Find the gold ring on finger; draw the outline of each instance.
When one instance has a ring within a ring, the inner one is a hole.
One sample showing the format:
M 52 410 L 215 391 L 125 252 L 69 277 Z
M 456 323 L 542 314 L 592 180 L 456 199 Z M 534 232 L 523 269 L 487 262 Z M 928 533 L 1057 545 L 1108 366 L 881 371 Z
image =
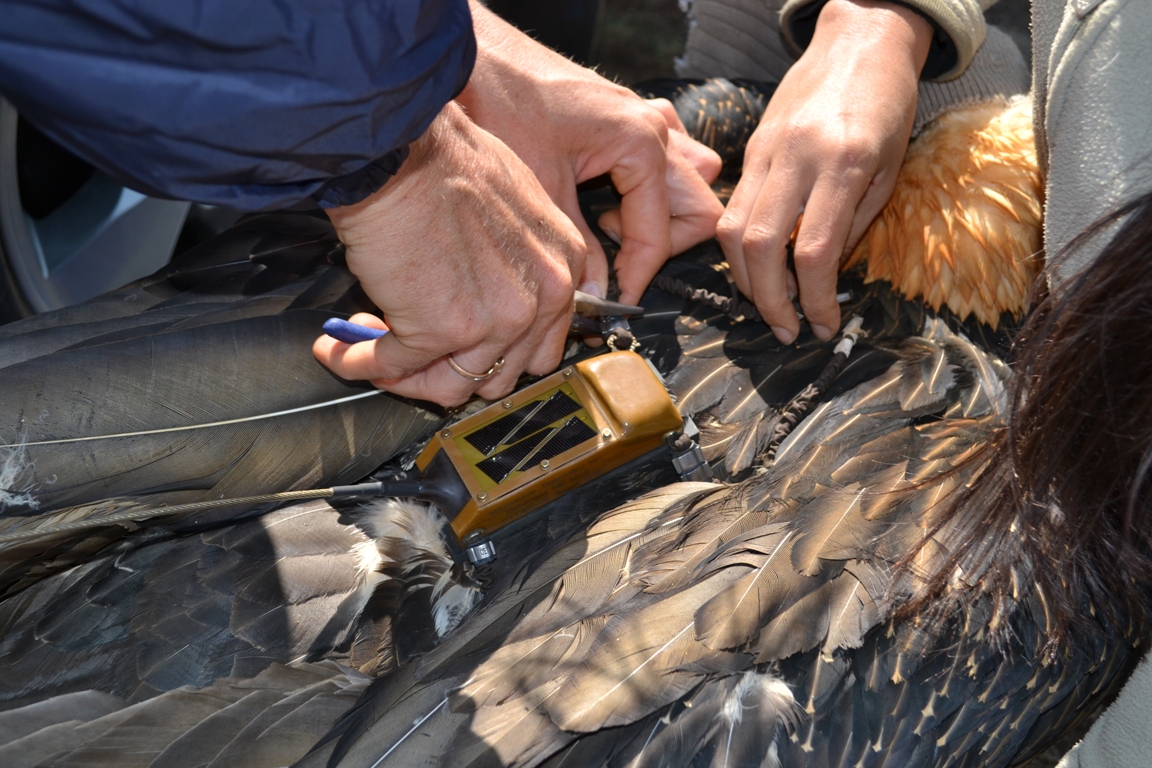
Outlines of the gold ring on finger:
M 503 367 L 505 362 L 503 356 L 499 357 L 491 367 L 484 374 L 477 374 L 467 370 L 462 367 L 449 355 L 447 361 L 454 371 L 465 378 L 477 382 L 487 380 L 499 372 Z

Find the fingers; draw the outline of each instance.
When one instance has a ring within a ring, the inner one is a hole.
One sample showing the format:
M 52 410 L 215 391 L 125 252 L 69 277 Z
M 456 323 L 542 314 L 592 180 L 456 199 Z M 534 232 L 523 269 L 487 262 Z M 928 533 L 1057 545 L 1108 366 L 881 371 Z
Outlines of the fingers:
M 602 248 L 597 243 L 595 253 L 589 253 L 588 257 L 585 262 L 584 270 L 578 281 L 578 290 L 603 299 L 606 295 L 606 289 L 609 279 L 609 266 Z M 590 231 L 587 237 L 592 238 L 593 236 Z
M 449 361 L 449 356 L 444 356 L 426 367 L 397 380 L 372 380 L 372 384 L 386 391 L 412 398 L 430 400 L 446 406 L 460 405 L 481 389 L 487 390 L 486 396 L 493 400 L 513 390 L 523 364 L 523 349 L 518 353 L 510 350 L 501 354 L 497 345 L 485 343 L 452 354 L 451 359 L 463 370 L 475 376 L 484 376 L 500 359 L 504 361 L 499 372 L 480 382 L 455 370 Z
M 839 134 L 834 138 L 798 140 L 791 123 L 761 123 L 746 152 L 744 173 L 718 225 L 717 236 L 729 261 L 736 284 L 754 303 L 779 340 L 790 344 L 799 333 L 799 323 L 790 300 L 798 294 L 804 316 L 818 339 L 829 340 L 839 327 L 840 309 L 835 299 L 838 268 L 848 245 L 863 234 L 870 220 L 886 201 L 892 185 L 886 183 L 887 171 L 880 164 L 870 141 Z M 793 234 L 795 276 L 787 268 L 787 247 Z M 813 144 L 825 151 L 805 153 Z M 811 126 L 799 134 L 805 138 L 812 131 Z
M 347 344 L 325 336 L 316 339 L 313 350 L 318 359 L 342 378 L 353 380 L 369 380 L 374 386 L 398 395 L 432 401 L 445 406 L 459 405 L 475 394 L 488 399 L 496 399 L 512 392 L 522 371 L 537 374 L 545 374 L 555 369 L 562 358 L 570 311 L 562 323 L 557 320 L 531 328 L 505 349 L 502 342 L 488 341 L 438 357 L 415 369 L 406 369 L 406 365 L 425 356 L 415 356 L 391 334 L 378 340 Z M 386 327 L 379 319 L 369 315 L 353 316 L 352 321 L 372 327 Z M 494 367 L 501 360 L 500 370 L 487 378 L 477 381 Z M 464 372 L 456 371 L 449 358 Z M 390 338 L 394 340 L 392 344 L 381 343 Z M 391 373 L 403 369 L 404 374 Z
M 851 250 L 858 244 L 874 220 L 882 211 L 891 197 L 894 189 L 899 166 L 889 172 L 882 168 L 867 186 L 865 193 L 856 210 L 845 247 L 845 252 L 841 260 L 846 259 Z
M 583 266 L 572 265 L 573 275 L 578 278 L 575 283 L 581 291 L 604 298 L 609 278 L 609 268 L 606 256 L 596 236 L 585 220 L 579 204 L 575 184 L 568 184 L 559 189 L 550 189 L 546 183 L 545 188 L 551 198 L 558 203 L 558 207 L 568 216 L 578 230 L 585 244 L 585 260 Z
M 669 152 L 677 154 L 684 158 L 696 175 L 702 179 L 706 185 L 712 184 L 722 171 L 722 161 L 718 153 L 687 135 L 681 124 L 679 130 L 669 130 Z
M 779 340 L 790 344 L 799 333 L 799 322 L 790 300 L 799 293 L 801 308 L 816 337 L 830 340 L 840 325 L 840 310 L 835 298 L 839 265 L 857 218 L 857 209 L 868 186 L 865 174 L 852 171 L 820 176 L 809 192 L 802 174 L 778 164 L 757 188 L 753 177 L 748 185 L 738 187 L 718 227 L 718 237 L 730 263 L 737 285 L 754 303 Z M 787 270 L 787 248 L 801 211 L 804 215 L 797 231 L 793 257 L 796 271 L 795 277 Z
M 352 380 L 367 379 L 375 369 L 374 362 L 375 341 L 363 342 L 356 344 L 348 344 L 325 334 L 317 338 L 313 345 L 314 356 L 323 364 L 342 378 Z M 387 325 L 376 316 L 365 313 L 357 313 L 350 318 L 350 322 L 381 330 L 388 330 Z M 355 353 L 349 356 L 349 351 L 358 346 Z
M 633 189 L 631 200 L 613 177 L 623 197 L 621 208 L 603 213 L 598 224 L 610 237 L 621 245 L 621 250 L 614 263 L 621 291 L 621 301 L 635 302 L 670 255 L 682 252 L 714 235 L 716 224 L 723 212 L 723 206 L 710 189 L 708 181 L 680 151 L 681 147 L 697 144 L 692 140 L 673 131 L 669 135 L 669 145 L 664 156 L 664 176 L 661 180 L 649 176 L 645 181 L 652 186 L 642 194 Z M 667 246 L 659 247 L 651 243 L 646 247 L 636 247 L 635 243 L 645 231 L 654 232 L 658 228 L 661 233 L 667 232 Z M 714 178 L 719 173 L 720 157 L 702 145 L 698 145 L 703 151 L 701 157 L 710 158 L 704 170 Z M 667 207 L 663 223 L 655 220 L 665 203 Z
M 668 143 L 669 150 L 680 154 L 707 184 L 714 182 L 722 170 L 722 161 L 718 154 L 709 147 L 689 136 L 673 104 L 666 99 L 646 99 L 647 103 L 662 114 L 669 130 Z
M 401 378 L 423 368 L 449 351 L 445 347 L 426 349 L 411 347 L 396 334 L 391 333 L 379 339 L 351 344 L 340 342 L 325 336 L 320 338 L 314 343 L 313 350 L 317 358 L 339 376 L 351 380 L 391 380 Z
M 835 297 L 837 276 L 859 203 L 867 186 L 861 173 L 847 173 L 834 180 L 822 177 L 813 188 L 797 235 L 794 256 L 797 283 L 801 286 L 800 301 L 803 312 L 815 335 L 822 340 L 829 340 L 840 326 L 840 309 Z
M 787 249 L 793 229 L 804 205 L 803 198 L 807 186 L 794 172 L 777 166 L 774 173 L 770 172 L 752 208 L 748 223 L 741 240 L 744 261 L 751 287 L 751 297 L 765 321 L 772 327 L 777 338 L 786 343 L 793 341 L 799 333 L 799 320 L 788 295 L 787 278 Z M 806 288 L 797 275 L 802 295 Z
M 663 144 L 644 142 L 632 154 L 621 157 L 610 171 L 614 185 L 622 197 L 618 223 L 619 229 L 613 233 L 620 244 L 620 251 L 615 260 L 616 275 L 621 289 L 621 301 L 632 301 L 638 298 L 657 269 L 668 259 L 672 252 L 669 199 L 666 183 L 666 159 Z
M 724 207 L 708 185 L 719 172 L 720 157 L 709 150 L 716 162 L 716 168 L 710 179 L 700 173 L 678 150 L 674 140 L 669 152 L 667 181 L 672 219 L 671 228 L 672 254 L 677 254 L 714 236 L 717 224 L 724 211 Z
M 368 380 L 391 392 L 448 405 L 460 404 L 475 392 L 496 398 L 512 390 L 521 372 L 544 373 L 559 362 L 572 308 L 574 275 L 585 275 L 589 248 L 580 228 L 555 204 L 529 168 L 503 144 L 471 122 L 459 107 L 449 104 L 413 149 L 401 173 L 380 191 L 359 205 L 328 211 L 347 250 L 347 264 L 373 302 L 382 309 L 391 332 L 377 340 L 348 345 L 325 337 L 314 342 L 315 356 L 342 377 Z M 595 248 L 591 279 L 604 279 L 603 253 Z M 563 202 L 579 218 L 574 186 Z M 380 320 L 363 315 L 365 323 L 380 327 Z M 501 357 L 504 367 L 487 375 Z
M 744 174 L 717 226 L 717 236 L 728 259 L 737 286 L 755 305 L 778 339 L 784 343 L 791 343 L 799 333 L 799 322 L 789 297 L 786 250 L 792 230 L 802 209 L 807 186 L 799 172 L 780 163 L 771 165 L 751 147 L 745 163 Z
M 570 303 L 568 309 L 561 318 L 549 325 L 544 327 L 545 332 L 539 336 L 539 340 L 526 345 L 532 352 L 531 356 L 527 359 L 524 370 L 528 373 L 534 375 L 542 375 L 550 373 L 555 370 L 561 361 L 566 344 L 572 313 Z

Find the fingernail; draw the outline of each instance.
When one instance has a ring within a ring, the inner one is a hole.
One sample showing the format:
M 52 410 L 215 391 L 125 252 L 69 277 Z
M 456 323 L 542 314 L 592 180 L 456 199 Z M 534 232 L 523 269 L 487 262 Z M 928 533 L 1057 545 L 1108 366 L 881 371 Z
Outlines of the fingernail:
M 782 327 L 772 326 L 772 331 L 781 343 L 786 344 L 790 344 L 794 341 L 795 336 L 789 329 Z
M 820 325 L 812 324 L 811 327 L 813 332 L 817 337 L 819 339 L 823 341 L 829 341 L 832 337 L 832 331 L 825 327 Z
M 617 233 L 607 228 L 602 227 L 601 230 L 608 238 L 618 246 L 622 244 L 621 236 Z
M 594 281 L 588 281 L 580 286 L 578 290 L 584 293 L 603 299 L 605 296 L 604 290 Z

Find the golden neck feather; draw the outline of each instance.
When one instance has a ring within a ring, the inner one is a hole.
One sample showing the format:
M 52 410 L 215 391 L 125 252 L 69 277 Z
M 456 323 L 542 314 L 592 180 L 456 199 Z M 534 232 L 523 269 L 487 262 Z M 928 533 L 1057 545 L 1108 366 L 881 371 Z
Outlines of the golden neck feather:
M 886 280 L 908 298 L 918 297 L 937 310 L 946 305 L 963 320 L 971 314 L 995 329 L 1003 312 L 1019 315 L 1025 310 L 1029 288 L 1042 266 L 1040 254 L 1043 190 L 1033 137 L 1031 100 L 1019 98 L 1012 100 L 1000 99 L 955 109 L 934 121 L 909 147 L 891 199 L 847 260 L 844 269 L 866 262 L 868 281 Z

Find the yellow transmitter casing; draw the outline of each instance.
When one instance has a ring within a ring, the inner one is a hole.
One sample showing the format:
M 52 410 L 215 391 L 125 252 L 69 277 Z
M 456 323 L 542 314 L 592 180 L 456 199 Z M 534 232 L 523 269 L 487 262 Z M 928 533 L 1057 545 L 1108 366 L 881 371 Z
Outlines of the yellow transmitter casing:
M 450 460 L 469 495 L 454 517 L 446 510 L 458 541 L 465 542 L 473 532 L 491 533 L 573 489 L 659 447 L 666 436 L 681 429 L 684 422 L 658 374 L 644 358 L 632 351 L 616 351 L 578 362 L 531 385 L 439 432 L 415 461 L 419 472 L 424 473 L 441 452 Z

